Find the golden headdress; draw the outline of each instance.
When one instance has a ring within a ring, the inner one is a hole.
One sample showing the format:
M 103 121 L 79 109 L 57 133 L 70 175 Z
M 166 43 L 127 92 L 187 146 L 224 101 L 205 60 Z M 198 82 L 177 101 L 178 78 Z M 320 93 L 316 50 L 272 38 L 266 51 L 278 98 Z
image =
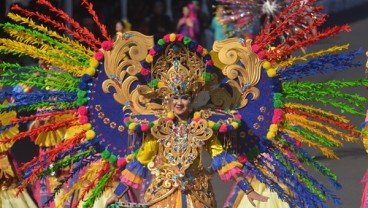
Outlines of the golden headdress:
M 151 49 L 142 65 L 143 67 L 140 73 L 147 79 L 149 79 L 149 84 L 138 88 L 140 94 L 150 98 L 166 98 L 176 94 L 188 94 L 194 96 L 204 87 L 205 81 L 212 77 L 210 73 L 205 71 L 214 63 L 211 61 L 206 49 L 191 39 L 180 34 L 170 34 L 159 40 L 157 45 Z

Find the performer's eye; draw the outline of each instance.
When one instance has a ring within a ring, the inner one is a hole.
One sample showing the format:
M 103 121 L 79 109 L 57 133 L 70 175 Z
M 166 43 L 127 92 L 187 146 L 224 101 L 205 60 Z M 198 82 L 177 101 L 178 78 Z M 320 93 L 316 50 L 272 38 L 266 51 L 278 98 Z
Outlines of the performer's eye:
M 181 98 L 181 99 L 186 100 L 190 100 L 190 96 L 188 95 L 183 95 Z
M 177 96 L 173 96 L 172 99 L 174 100 L 178 100 L 179 98 L 179 96 L 175 95 Z

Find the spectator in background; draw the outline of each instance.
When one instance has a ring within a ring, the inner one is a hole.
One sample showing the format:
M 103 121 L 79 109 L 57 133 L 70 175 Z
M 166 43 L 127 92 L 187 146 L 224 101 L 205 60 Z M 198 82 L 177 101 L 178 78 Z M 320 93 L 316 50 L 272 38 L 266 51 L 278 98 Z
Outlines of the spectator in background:
M 187 6 L 183 7 L 182 11 L 183 15 L 181 19 L 179 21 L 177 25 L 177 31 L 185 36 L 187 36 L 193 39 L 198 40 L 199 26 L 196 11 L 194 4 L 193 5 L 192 3 Z
M 119 21 L 115 24 L 115 30 L 116 32 L 120 32 L 123 33 L 131 30 L 131 26 L 130 22 L 124 19 Z
M 163 1 L 156 1 L 154 4 L 152 16 L 149 17 L 148 22 L 148 34 L 153 35 L 155 40 L 155 41 L 162 37 L 168 33 L 172 32 L 172 23 L 170 19 L 167 15 L 164 14 L 165 10 L 165 5 Z
M 223 6 L 220 5 L 216 7 L 216 11 L 215 15 L 212 19 L 211 26 L 211 28 L 214 33 L 214 40 L 223 40 L 226 38 L 225 33 L 228 27 L 229 26 L 225 25 L 223 26 L 220 21 L 221 17 L 222 18 L 224 10 Z

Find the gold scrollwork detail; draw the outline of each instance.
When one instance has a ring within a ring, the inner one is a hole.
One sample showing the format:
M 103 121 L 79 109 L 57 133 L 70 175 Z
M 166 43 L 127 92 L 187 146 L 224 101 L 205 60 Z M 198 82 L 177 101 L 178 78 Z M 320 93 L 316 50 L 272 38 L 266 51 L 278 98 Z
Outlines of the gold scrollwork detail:
M 154 44 L 152 36 L 146 36 L 137 32 L 131 31 L 123 34 L 121 33 L 117 33 L 116 42 L 115 40 L 113 49 L 109 51 L 100 50 L 104 53 L 104 68 L 105 73 L 108 78 L 103 82 L 102 87 L 104 93 L 112 93 L 115 101 L 125 106 L 125 109 L 130 109 L 133 113 L 144 114 L 151 114 L 156 108 L 161 108 L 158 104 L 150 103 L 150 99 L 145 98 L 139 94 L 136 89 L 131 91 L 133 83 L 138 82 L 137 74 L 139 73 L 142 67 L 140 62 L 146 58 L 148 51 Z M 126 105 L 128 102 L 132 102 L 132 105 Z
M 241 43 L 238 38 L 231 38 L 221 41 L 215 41 L 213 47 L 213 51 L 217 53 L 218 59 L 221 63 L 225 65 L 222 71 L 223 74 L 229 78 L 228 84 L 232 87 L 233 92 L 232 93 L 231 104 L 237 104 L 238 108 L 242 108 L 246 106 L 248 102 L 247 96 L 252 93 L 252 100 L 258 99 L 260 92 L 256 85 L 258 84 L 261 77 L 261 68 L 262 62 L 255 53 L 251 50 L 251 40 L 246 40 L 244 47 Z M 217 92 L 210 93 L 212 101 L 219 103 L 223 102 L 223 104 L 229 105 L 229 98 L 230 94 L 225 91 L 216 91 L 224 95 L 229 94 L 223 97 L 215 96 Z M 222 99 L 226 99 L 226 101 L 219 101 Z

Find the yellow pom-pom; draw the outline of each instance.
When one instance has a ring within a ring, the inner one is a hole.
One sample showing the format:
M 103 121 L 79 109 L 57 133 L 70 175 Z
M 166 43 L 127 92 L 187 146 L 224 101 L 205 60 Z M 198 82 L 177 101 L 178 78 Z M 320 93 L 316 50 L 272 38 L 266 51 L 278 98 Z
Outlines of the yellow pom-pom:
M 200 112 L 195 112 L 193 116 L 194 119 L 200 118 L 201 114 Z
M 168 112 L 167 117 L 173 119 L 174 119 L 174 113 L 172 112 Z
M 176 38 L 176 34 L 172 33 L 171 33 L 169 37 L 170 41 L 173 42 L 174 42 Z
M 52 89 L 48 86 L 45 86 L 47 87 L 44 89 L 49 90 Z
M 270 77 L 275 77 L 276 75 L 276 69 L 272 68 L 271 68 L 267 70 L 267 75 Z
M 273 139 L 275 137 L 275 133 L 271 132 L 268 132 L 266 136 L 268 140 L 269 139 Z
M 146 57 L 146 59 L 145 59 L 147 63 L 151 63 L 153 60 L 153 59 L 152 55 L 148 54 Z
M 82 125 L 82 129 L 85 130 L 90 130 L 92 127 L 93 126 L 89 123 L 85 123 L 87 124 Z
M 271 132 L 275 132 L 275 134 L 278 130 L 278 128 L 277 124 L 272 124 L 271 123 L 269 131 L 270 130 Z
M 87 140 L 91 140 L 91 139 L 95 138 L 96 134 L 93 130 L 89 130 L 87 131 L 86 131 L 85 135 Z
M 85 73 L 91 76 L 94 76 L 96 72 L 96 69 L 94 68 L 90 68 L 92 67 L 88 68 L 85 70 Z
M 161 88 L 165 86 L 165 83 L 161 81 L 159 81 L 157 85 L 158 88 Z
M 130 125 L 129 123 L 128 129 L 130 130 L 134 130 L 136 126 L 136 123 L 131 123 Z
M 270 69 L 272 66 L 270 62 L 266 61 L 264 61 L 262 65 L 262 67 L 266 69 Z
M 134 159 L 134 155 L 133 154 L 129 154 L 126 158 L 126 161 L 129 162 L 133 160 Z
M 201 55 L 204 56 L 208 54 L 208 50 L 205 48 L 204 47 Z
M 233 126 L 234 130 L 238 129 L 239 127 L 239 123 L 235 122 L 232 122 L 231 125 Z
M 158 120 L 156 120 L 153 122 L 154 126 L 157 126 L 158 124 Z
M 216 122 L 210 121 L 208 121 L 208 126 L 209 128 L 213 128 L 213 127 L 215 123 Z
M 90 59 L 90 65 L 89 63 L 90 68 L 94 68 L 94 69 L 98 68 L 99 64 L 99 63 L 95 58 L 91 58 L 93 59 Z

